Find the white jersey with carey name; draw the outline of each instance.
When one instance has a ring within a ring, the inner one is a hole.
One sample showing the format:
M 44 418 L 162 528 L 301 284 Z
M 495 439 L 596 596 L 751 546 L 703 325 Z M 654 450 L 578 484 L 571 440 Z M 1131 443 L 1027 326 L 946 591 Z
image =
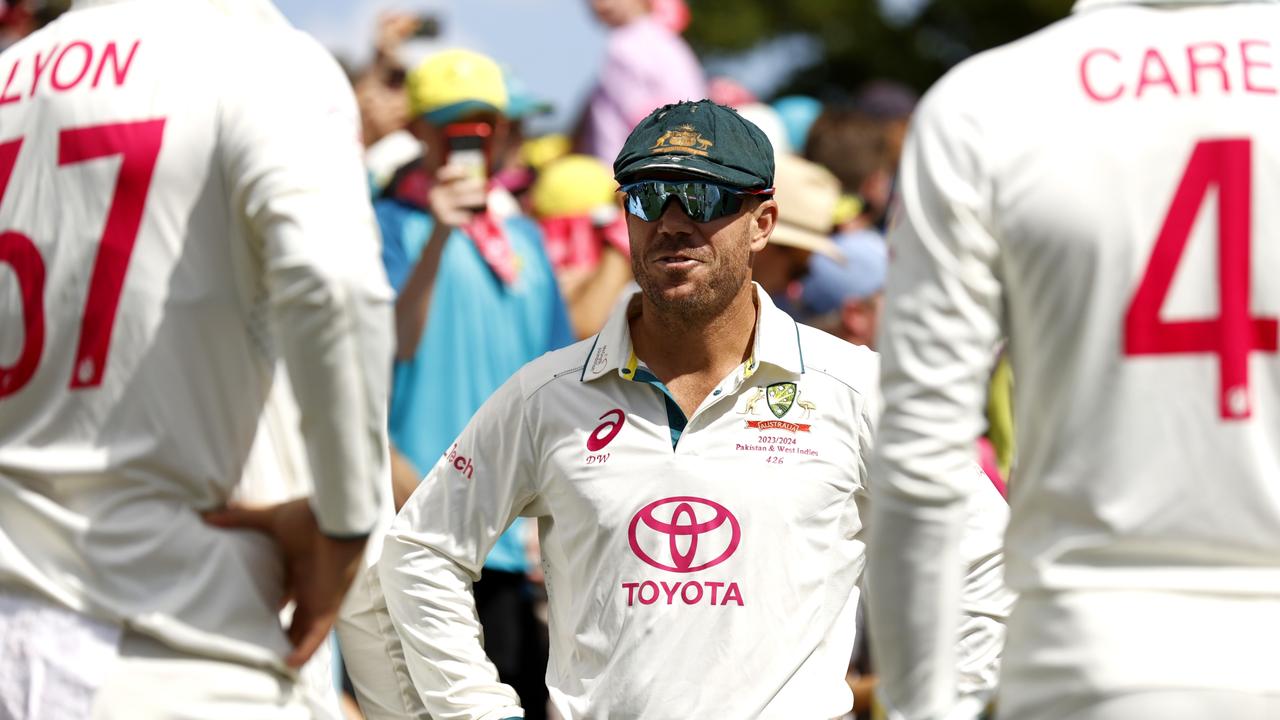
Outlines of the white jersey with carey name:
M 529 363 L 485 404 L 402 510 L 387 538 L 380 566 L 383 589 L 416 687 L 434 718 L 501 718 L 518 714 L 518 700 L 483 655 L 469 589 L 497 536 L 519 515 L 538 518 L 548 597 L 551 645 L 548 681 L 553 703 L 565 718 L 832 718 L 852 706 L 845 675 L 850 660 L 864 553 L 863 519 L 868 498 L 865 467 L 876 413 L 877 355 L 794 322 L 758 290 L 759 311 L 754 351 L 687 419 L 632 351 L 628 322 L 639 301 L 621 306 L 598 336 Z M 999 534 L 1005 525 L 1004 502 L 979 470 L 964 479 L 979 486 L 967 555 L 973 591 L 964 645 L 964 692 L 990 692 L 1010 597 L 1000 581 Z
M 899 224 L 890 237 L 892 256 L 881 342 L 885 408 L 873 481 L 887 500 L 877 505 L 877 528 L 895 539 L 871 548 L 872 571 L 913 574 L 909 591 L 940 600 L 915 612 L 943 616 L 954 593 L 935 575 L 954 555 L 944 541 L 965 491 L 949 481 L 981 431 L 986 382 L 996 342 L 1006 333 L 1016 382 L 1015 414 L 1019 454 L 1011 485 L 1007 580 L 1022 599 L 1011 624 L 1005 679 L 1068 688 L 1211 688 L 1280 691 L 1275 651 L 1280 642 L 1280 282 L 1280 40 L 1280 3 L 1082 0 L 1071 17 L 1019 41 L 969 59 L 937 83 L 918 109 L 901 168 Z M 922 665 L 947 635 L 871 587 L 871 608 L 878 620 L 903 630 L 903 642 L 878 658 L 885 663 L 946 673 L 946 656 Z M 891 699 L 926 718 L 946 702 L 920 694 L 948 688 L 943 681 L 885 687 Z
M 339 537 L 368 534 L 382 511 L 386 399 L 391 337 L 390 299 L 360 158 L 358 112 L 342 71 L 316 42 L 282 23 L 241 23 L 202 0 L 123 0 L 74 3 L 72 11 L 0 54 L 0 585 L 37 591 L 73 609 L 133 627 L 182 650 L 276 667 L 289 646 L 276 614 L 284 581 L 277 550 L 257 532 L 211 529 L 198 514 L 225 504 L 246 476 L 276 485 L 279 468 L 268 453 L 250 453 L 280 356 L 289 367 L 315 487 L 313 505 L 322 532 Z

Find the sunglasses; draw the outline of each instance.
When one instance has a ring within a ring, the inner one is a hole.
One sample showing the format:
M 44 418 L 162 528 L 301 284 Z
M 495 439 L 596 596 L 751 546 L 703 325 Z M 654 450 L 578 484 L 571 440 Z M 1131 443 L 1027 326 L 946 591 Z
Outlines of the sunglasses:
M 738 212 L 741 208 L 746 197 L 772 195 L 774 189 L 750 190 L 735 189 L 704 181 L 677 181 L 649 180 L 624 185 L 619 190 L 625 194 L 625 204 L 627 212 L 647 222 L 658 221 L 670 199 L 676 198 L 689 218 L 696 222 L 703 223 Z

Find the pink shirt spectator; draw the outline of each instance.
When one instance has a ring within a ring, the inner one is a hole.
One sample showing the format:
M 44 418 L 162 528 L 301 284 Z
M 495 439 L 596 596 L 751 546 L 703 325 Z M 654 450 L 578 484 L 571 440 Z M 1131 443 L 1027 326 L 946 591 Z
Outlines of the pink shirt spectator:
M 706 84 L 699 61 L 682 38 L 648 15 L 610 31 L 604 63 L 598 82 L 589 99 L 584 120 L 581 150 L 611 165 L 633 127 L 656 107 L 681 100 L 696 100 L 706 97 Z

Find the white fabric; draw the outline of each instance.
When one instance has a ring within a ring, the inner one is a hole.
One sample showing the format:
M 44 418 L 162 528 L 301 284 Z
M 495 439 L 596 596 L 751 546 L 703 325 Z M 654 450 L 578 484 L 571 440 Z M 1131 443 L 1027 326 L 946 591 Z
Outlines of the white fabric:
M 553 704 L 565 718 L 837 717 L 852 705 L 844 678 L 854 640 L 867 498 L 864 464 L 875 418 L 876 354 L 793 322 L 760 290 L 755 351 L 696 410 L 673 450 L 664 398 L 651 384 L 630 380 L 645 370 L 632 353 L 626 306 L 620 308 L 598 336 L 529 363 L 488 401 L 406 504 L 386 538 L 379 574 L 413 680 L 435 720 L 500 718 L 520 714 L 516 693 L 500 683 L 483 650 L 470 586 L 498 535 L 519 515 L 537 517 L 548 594 L 551 647 L 548 683 Z M 989 506 L 980 510 L 992 525 L 1004 522 Z M 766 389 L 794 382 L 794 395 Z
M 294 382 L 316 492 L 313 503 L 323 530 L 336 536 L 368 533 L 385 503 L 385 411 L 391 350 L 391 294 L 380 265 L 377 234 L 361 162 L 357 108 L 340 68 L 316 42 L 293 29 L 230 19 L 202 0 L 139 0 L 84 4 L 0 54 L 0 143 L 23 138 L 12 177 L 0 205 L 0 228 L 28 235 L 43 258 L 45 338 L 31 382 L 0 398 L 0 572 L 6 582 L 37 589 L 70 608 L 131 626 L 192 652 L 278 667 L 288 644 L 275 615 L 283 580 L 273 547 L 257 532 L 212 530 L 197 513 L 226 503 L 242 477 L 261 470 L 249 456 L 278 357 L 283 357 Z M 101 385 L 69 389 L 89 284 L 121 164 L 119 154 L 59 163 L 68 129 L 163 119 L 165 125 L 137 236 L 127 263 Z M 0 365 L 10 367 L 25 341 L 22 298 L 0 291 Z M 5 291 L 14 277 L 9 264 L 0 263 Z M 38 57 L 43 68 L 31 94 Z
M 1020 598 L 1009 620 L 1009 635 L 999 701 L 1002 716 L 1013 718 L 1041 716 L 1055 708 L 1080 706 L 1104 698 L 1145 691 L 1226 691 L 1272 697 L 1272 702 L 1280 702 L 1274 670 L 1280 663 L 1280 599 L 1243 596 L 1223 596 L 1142 591 L 1107 590 L 1099 591 L 1029 593 Z M 1269 715 L 1237 714 L 1225 711 L 1208 717 L 1236 718 L 1273 717 Z M 1133 717 L 1165 717 L 1154 712 Z
M 186 655 L 110 623 L 77 613 L 31 593 L 0 591 L 0 718 L 7 720 L 219 720 L 232 717 L 250 717 L 265 720 L 339 720 L 331 699 L 315 695 L 307 688 L 269 670 Z
M 1088 681 L 1120 691 L 1155 673 L 1175 687 L 1203 670 L 1203 657 L 1227 670 L 1211 674 L 1222 689 L 1243 688 L 1251 666 L 1275 666 L 1270 633 L 1258 633 L 1251 616 L 1212 609 L 1230 607 L 1228 596 L 1280 599 L 1280 377 L 1273 337 L 1251 336 L 1244 316 L 1273 319 L 1280 314 L 1280 287 L 1268 280 L 1280 264 L 1280 8 L 1275 3 L 1081 3 L 1087 9 L 1019 42 L 976 56 L 946 75 L 922 102 L 906 144 L 880 348 L 886 408 L 873 480 L 885 501 L 877 504 L 874 526 L 899 542 L 871 541 L 870 572 L 899 578 L 893 598 L 872 585 L 869 609 L 877 626 L 896 628 L 898 650 L 877 646 L 885 696 L 908 718 L 942 717 L 952 701 L 948 618 L 959 599 L 948 576 L 958 556 L 952 540 L 965 494 L 955 470 L 971 461 L 974 438 L 982 431 L 987 379 L 997 340 L 1007 333 L 1016 386 L 1015 417 L 1019 448 L 1007 538 L 1007 581 L 1018 592 L 1148 591 L 1199 594 L 1201 611 L 1164 626 L 1164 632 L 1182 636 L 1183 625 L 1211 622 L 1215 632 L 1238 641 L 1230 657 L 1202 654 L 1200 662 L 1144 645 L 1134 660 Z M 1190 229 L 1168 235 L 1190 240 L 1155 264 L 1173 272 L 1166 297 L 1157 297 L 1160 321 L 1212 320 L 1220 314 L 1219 251 L 1247 248 L 1249 267 L 1227 286 L 1249 309 L 1225 314 L 1242 322 L 1230 340 L 1213 329 L 1198 351 L 1136 355 L 1130 343 L 1145 332 L 1165 341 L 1174 332 L 1139 312 L 1126 324 L 1138 287 L 1148 278 L 1157 237 L 1175 205 Z M 1009 647 L 1041 647 L 1079 660 L 1105 655 L 1124 643 L 1093 633 L 1021 638 L 1010 628 Z M 1257 346 L 1245 351 L 1248 387 L 1220 387 L 1227 354 L 1215 348 Z M 1145 628 L 1141 615 L 1126 623 L 1104 601 L 1078 620 Z M 1221 155 L 1192 156 L 1206 144 Z M 1251 408 L 1251 418 L 1224 418 Z
M 355 579 L 342 607 L 336 627 L 347 671 L 361 710 L 367 720 L 400 720 L 407 717 L 416 718 L 429 717 L 410 676 L 403 646 L 393 626 L 377 570 L 383 539 L 392 519 L 389 511 L 384 521 L 374 533 L 367 546 L 365 566 Z
M 41 718 L 89 718 L 96 694 L 117 659 L 121 630 L 118 626 L 73 612 L 30 594 L 16 594 L 0 589 L 0 718 L 7 720 L 37 720 Z
M 1280 717 L 1280 695 L 1262 695 L 1220 690 L 1153 690 L 1121 695 L 1093 697 L 1085 699 L 1073 698 L 1059 705 L 1042 706 L 1028 713 L 1014 715 L 1001 711 L 1001 716 L 1023 720 L 1133 720 L 1141 718 L 1158 718 L 1162 720 L 1203 720 L 1210 718 L 1262 719 Z
M 393 132 L 375 142 L 366 149 L 364 155 L 365 166 L 372 177 L 375 188 L 384 188 L 389 184 L 396 171 L 408 163 L 421 156 L 424 145 L 408 131 L 401 129 Z

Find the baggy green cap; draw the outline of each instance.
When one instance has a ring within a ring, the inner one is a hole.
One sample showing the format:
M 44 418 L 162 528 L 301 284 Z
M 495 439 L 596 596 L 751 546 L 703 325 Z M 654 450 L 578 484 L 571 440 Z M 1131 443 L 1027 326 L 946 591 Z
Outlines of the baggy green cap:
M 686 101 L 658 108 L 636 126 L 627 139 L 613 166 L 615 178 L 621 185 L 633 182 L 639 174 L 654 171 L 668 171 L 681 175 L 707 179 L 730 187 L 748 190 L 771 189 L 774 178 L 774 158 L 772 145 L 762 131 L 731 108 L 705 100 Z

